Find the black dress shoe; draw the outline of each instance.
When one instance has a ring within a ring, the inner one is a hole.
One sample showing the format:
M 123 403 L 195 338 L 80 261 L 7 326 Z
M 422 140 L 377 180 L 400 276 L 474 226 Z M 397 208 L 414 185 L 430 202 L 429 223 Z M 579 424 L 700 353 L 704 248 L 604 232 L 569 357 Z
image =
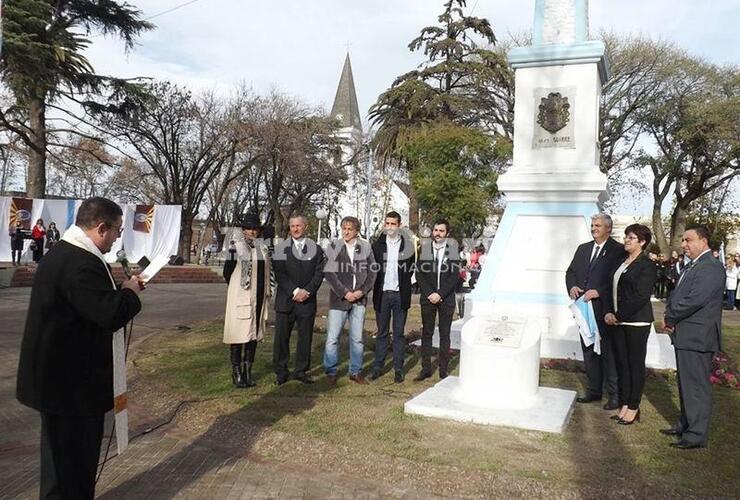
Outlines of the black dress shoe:
M 276 380 L 276 385 L 280 386 L 281 385 L 285 384 L 288 380 L 288 377 L 286 376 L 278 376 Z
M 299 381 L 304 384 L 313 384 L 314 380 L 307 375 L 305 374 L 298 374 L 293 376 L 293 378 L 298 381 Z
M 394 378 L 394 382 L 397 383 L 403 383 L 405 379 L 404 374 L 401 372 L 395 372 Z
M 382 376 L 382 374 L 380 370 L 373 370 L 369 378 L 370 380 L 374 381 L 378 379 Z
M 681 431 L 675 428 L 668 428 L 666 429 L 661 429 L 658 431 L 662 434 L 670 436 L 678 436 L 683 435 Z
M 606 410 L 615 410 L 620 408 L 621 406 L 618 401 L 614 400 L 609 400 L 603 405 L 603 409 Z
M 589 403 L 599 401 L 601 401 L 602 397 L 600 396 L 587 395 L 585 396 L 581 396 L 577 397 L 576 402 L 581 403 Z
M 692 449 L 703 448 L 706 446 L 698 443 L 693 443 L 683 440 L 678 441 L 670 444 L 670 446 L 679 449 Z
M 427 372 L 421 371 L 413 380 L 414 382 L 418 382 L 422 381 L 431 377 L 433 375 L 429 372 Z

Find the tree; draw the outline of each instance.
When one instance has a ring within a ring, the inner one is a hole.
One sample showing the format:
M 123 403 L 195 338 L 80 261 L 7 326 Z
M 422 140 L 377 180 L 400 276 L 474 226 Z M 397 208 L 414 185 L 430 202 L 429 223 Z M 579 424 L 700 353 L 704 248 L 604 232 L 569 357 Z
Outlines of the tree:
M 101 141 L 78 137 L 70 134 L 66 139 L 64 146 L 50 150 L 48 194 L 83 199 L 94 196 L 100 196 L 109 197 L 112 186 L 111 181 L 117 169 L 117 159 L 112 155 Z
M 727 244 L 727 236 L 740 229 L 740 218 L 737 214 L 737 210 L 740 209 L 740 197 L 738 190 L 740 184 L 735 178 L 724 186 L 716 189 L 696 200 L 689 209 L 687 219 L 687 224 L 702 224 L 710 230 L 710 246 L 716 250 L 724 243 Z
M 448 219 L 456 237 L 474 237 L 479 235 L 485 226 L 489 213 L 493 210 L 498 194 L 496 183 L 499 169 L 493 168 L 501 154 L 509 154 L 497 150 L 489 135 L 481 131 L 446 122 L 439 121 L 419 128 L 404 143 L 402 153 L 416 166 L 411 173 L 411 183 L 418 197 L 420 206 L 424 214 L 423 222 L 429 225 L 438 217 L 444 217 Z
M 662 253 L 679 246 L 691 205 L 702 197 L 724 187 L 740 173 L 740 75 L 736 67 L 720 68 L 698 59 L 686 56 L 677 60 L 666 80 L 666 84 L 641 116 L 640 120 L 654 143 L 654 152 L 642 148 L 637 165 L 649 167 L 653 174 L 653 228 Z M 670 223 L 670 240 L 666 239 L 662 218 L 662 203 L 671 193 L 675 200 Z
M 127 166 L 138 171 L 129 176 L 129 180 L 138 184 L 148 184 L 152 190 L 141 194 L 153 202 L 182 205 L 180 255 L 189 260 L 193 221 L 200 209 L 208 188 L 225 169 L 234 168 L 232 159 L 241 139 L 225 105 L 211 93 L 206 93 L 196 98 L 183 88 L 167 82 L 149 84 L 133 103 L 137 113 L 132 115 L 110 114 L 100 115 L 101 127 L 109 130 L 116 140 L 122 142 L 122 147 L 131 149 L 134 161 Z M 223 188 L 240 174 L 232 170 Z
M 603 86 L 600 107 L 600 122 L 599 135 L 602 171 L 610 173 L 610 180 L 629 167 L 639 138 L 643 136 L 645 124 L 641 119 L 660 93 L 666 82 L 676 59 L 685 57 L 685 53 L 668 42 L 654 41 L 643 36 L 631 37 L 622 37 L 609 33 L 600 33 L 606 48 L 606 57 L 609 62 L 610 78 Z
M 292 97 L 274 91 L 256 100 L 241 125 L 241 134 L 249 138 L 249 147 L 257 159 L 254 164 L 260 180 L 260 191 L 254 190 L 254 177 L 244 177 L 245 182 L 251 182 L 252 186 L 243 192 L 250 193 L 253 210 L 257 212 L 267 212 L 266 222 L 274 225 L 276 234 L 285 235 L 287 230 L 286 217 L 295 212 L 308 212 L 319 199 L 326 196 L 328 192 L 338 192 L 346 176 L 343 165 L 338 165 L 335 159 L 341 156 L 342 140 L 337 137 L 338 124 L 320 111 L 309 107 Z
M 105 92 L 118 93 L 128 86 L 128 82 L 97 74 L 82 52 L 91 44 L 92 31 L 122 38 L 127 50 L 133 46 L 138 35 L 152 28 L 151 24 L 141 19 L 141 12 L 126 3 L 113 0 L 5 0 L 3 7 L 3 56 L 0 65 L 3 82 L 10 88 L 16 104 L 0 113 L 0 123 L 19 137 L 27 149 L 29 158 L 26 193 L 29 197 L 43 198 L 46 191 L 46 164 L 49 133 L 60 132 L 80 133 L 75 127 L 63 126 L 55 130 L 47 127 L 47 110 L 52 109 L 65 113 L 69 111 L 54 104 L 63 99 L 73 102 L 85 108 L 99 106 L 92 98 Z
M 480 38 L 491 46 L 497 41 L 488 20 L 464 15 L 466 0 L 447 0 L 438 19 L 440 25 L 425 27 L 409 45 L 411 51 L 423 50 L 427 60 L 421 67 L 398 77 L 389 89 L 382 93 L 368 114 L 373 123 L 379 125 L 373 145 L 379 157 L 384 161 L 396 160 L 413 173 L 414 165 L 401 155 L 404 137 L 412 136 L 417 128 L 439 119 L 471 127 L 489 128 L 502 136 L 498 139 L 505 140 L 510 109 L 502 109 L 500 89 L 514 88 L 511 82 L 512 75 L 501 53 L 479 47 L 472 37 Z M 416 192 L 412 188 L 409 195 L 410 207 L 410 225 L 413 230 L 418 228 Z

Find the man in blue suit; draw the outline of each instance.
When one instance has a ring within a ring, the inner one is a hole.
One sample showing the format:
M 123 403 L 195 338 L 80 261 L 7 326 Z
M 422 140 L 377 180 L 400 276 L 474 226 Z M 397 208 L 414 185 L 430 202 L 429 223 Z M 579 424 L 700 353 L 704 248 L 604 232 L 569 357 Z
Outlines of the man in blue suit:
M 709 233 L 705 226 L 692 226 L 685 231 L 682 241 L 682 247 L 691 260 L 681 273 L 678 283 L 670 297 L 666 308 L 664 320 L 665 330 L 670 333 L 676 354 L 681 415 L 676 427 L 660 430 L 664 434 L 680 437 L 671 446 L 681 449 L 706 448 L 711 412 L 711 384 L 709 380 L 713 355 L 721 348 L 721 324 L 725 279 L 725 271 L 722 263 L 713 257 L 708 241 Z

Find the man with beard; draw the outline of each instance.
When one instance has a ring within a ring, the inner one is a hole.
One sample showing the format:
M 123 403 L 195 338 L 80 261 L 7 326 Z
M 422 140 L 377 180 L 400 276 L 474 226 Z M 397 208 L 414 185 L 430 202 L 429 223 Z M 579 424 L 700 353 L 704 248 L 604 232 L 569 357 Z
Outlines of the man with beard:
M 449 222 L 444 219 L 438 219 L 433 226 L 431 242 L 424 242 L 421 248 L 416 270 L 416 277 L 419 285 L 422 322 L 422 370 L 413 381 L 422 381 L 432 376 L 431 356 L 432 352 L 432 340 L 438 315 L 439 343 L 438 358 L 440 380 L 448 377 L 448 371 L 451 325 L 455 309 L 455 291 L 460 278 L 460 266 L 457 242 L 447 240 L 449 232 Z

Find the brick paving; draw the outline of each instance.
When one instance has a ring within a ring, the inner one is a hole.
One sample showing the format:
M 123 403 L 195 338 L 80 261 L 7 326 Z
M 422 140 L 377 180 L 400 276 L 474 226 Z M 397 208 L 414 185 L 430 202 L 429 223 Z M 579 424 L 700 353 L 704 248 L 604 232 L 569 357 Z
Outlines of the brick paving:
M 374 481 L 291 463 L 288 456 L 285 461 L 268 460 L 249 451 L 258 432 L 226 417 L 220 417 L 200 432 L 179 426 L 179 419 L 134 439 L 129 448 L 122 456 L 110 459 L 105 465 L 97 487 L 97 496 L 103 499 L 176 498 L 241 499 L 254 498 L 435 498 L 428 492 L 419 491 L 410 485 L 391 484 L 386 481 Z M 22 406 L 14 398 L 18 352 L 30 289 L 0 289 L 0 401 L 0 499 L 25 499 L 38 497 L 39 433 L 40 421 L 37 413 Z M 213 319 L 223 315 L 225 285 L 153 285 L 144 297 L 144 311 L 137 320 L 139 327 L 134 334 L 140 339 L 161 330 L 200 319 Z M 178 402 L 160 393 L 155 401 L 137 400 L 138 380 L 131 381 L 131 435 L 165 422 L 172 414 Z M 225 443 L 222 436 L 239 436 L 233 442 Z M 115 454 L 115 442 L 110 453 Z M 133 350 L 138 342 L 134 339 Z

